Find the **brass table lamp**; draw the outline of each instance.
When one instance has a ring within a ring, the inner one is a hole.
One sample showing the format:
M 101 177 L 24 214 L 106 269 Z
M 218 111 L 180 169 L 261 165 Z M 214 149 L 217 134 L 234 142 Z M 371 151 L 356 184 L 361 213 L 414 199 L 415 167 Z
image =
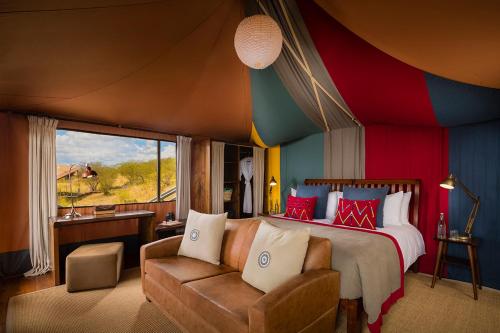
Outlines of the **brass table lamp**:
M 453 190 L 457 185 L 462 188 L 462 189 L 466 194 L 473 202 L 473 207 L 469 215 L 465 229 L 465 235 L 459 235 L 458 238 L 464 240 L 466 240 L 472 237 L 472 229 L 480 204 L 480 198 L 467 188 L 457 177 L 450 173 L 448 177 L 440 183 L 441 187 L 449 190 Z
M 81 177 L 85 179 L 92 178 L 97 176 L 97 172 L 91 168 L 88 164 L 83 165 L 83 164 L 76 163 L 71 165 L 68 172 L 69 180 L 70 191 L 71 201 L 71 208 L 70 212 L 64 215 L 65 220 L 66 219 L 72 219 L 76 217 L 80 217 L 82 215 L 76 211 L 74 204 L 74 196 L 72 190 L 72 178 L 73 168 L 78 167 L 84 167 L 84 171 L 82 173 Z

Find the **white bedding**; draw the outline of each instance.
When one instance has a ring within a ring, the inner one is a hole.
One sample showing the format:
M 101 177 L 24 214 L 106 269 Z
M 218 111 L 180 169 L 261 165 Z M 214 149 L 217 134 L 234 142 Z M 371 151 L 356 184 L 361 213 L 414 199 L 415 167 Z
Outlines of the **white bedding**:
M 406 272 L 409 268 L 420 256 L 425 254 L 425 245 L 423 237 L 416 227 L 410 225 L 392 226 L 393 225 L 382 228 L 376 228 L 377 231 L 383 233 L 390 235 L 396 239 L 403 255 L 404 265 L 404 271 Z M 331 221 L 327 219 L 314 219 L 313 222 L 329 225 L 333 225 Z M 283 218 L 284 214 L 277 214 L 272 216 Z
M 417 228 L 412 225 L 402 225 L 400 226 L 387 226 L 383 228 L 377 228 L 377 231 L 388 234 L 394 237 L 397 241 L 400 247 L 403 256 L 404 262 L 404 271 L 406 272 L 409 268 L 420 256 L 425 254 L 425 245 L 422 234 L 418 230 Z

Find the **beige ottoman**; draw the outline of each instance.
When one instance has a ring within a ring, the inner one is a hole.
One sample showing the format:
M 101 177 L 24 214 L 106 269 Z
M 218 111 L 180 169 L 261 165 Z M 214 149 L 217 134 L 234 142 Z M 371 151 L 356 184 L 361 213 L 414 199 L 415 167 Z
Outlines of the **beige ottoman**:
M 112 243 L 106 243 L 82 245 L 71 253 L 66 258 L 66 281 L 67 291 L 71 292 L 75 291 L 99 288 L 112 287 L 116 285 L 119 280 L 122 268 L 123 256 L 123 242 L 114 242 Z

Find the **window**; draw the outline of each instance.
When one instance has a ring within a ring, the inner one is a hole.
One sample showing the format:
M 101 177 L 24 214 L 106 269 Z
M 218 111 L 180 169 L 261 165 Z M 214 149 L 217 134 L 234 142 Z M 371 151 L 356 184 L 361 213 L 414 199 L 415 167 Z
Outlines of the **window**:
M 83 132 L 67 130 L 57 130 L 56 143 L 57 169 L 57 186 L 58 206 L 63 207 L 70 207 L 72 198 L 77 206 L 93 206 L 97 205 L 139 203 L 176 200 L 176 144 L 172 142 Z M 83 179 L 82 174 L 87 164 L 96 172 L 97 176 Z

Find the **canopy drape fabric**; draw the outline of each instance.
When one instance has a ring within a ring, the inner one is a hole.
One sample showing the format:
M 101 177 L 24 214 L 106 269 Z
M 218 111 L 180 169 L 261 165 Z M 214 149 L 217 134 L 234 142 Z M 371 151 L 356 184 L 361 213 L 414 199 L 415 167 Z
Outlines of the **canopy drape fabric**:
M 223 142 L 219 142 L 213 141 L 211 145 L 211 190 L 212 214 L 220 214 L 224 212 L 224 149 L 225 145 Z
M 243 201 L 243 213 L 251 214 L 253 212 L 252 207 L 252 187 L 251 182 L 253 175 L 253 157 L 245 157 L 240 162 L 240 180 L 242 176 L 244 179 L 245 185 Z
M 49 248 L 49 218 L 57 216 L 57 200 L 56 177 L 57 170 L 56 163 L 56 136 L 57 120 L 53 119 L 29 116 L 29 190 L 29 247 L 32 269 L 25 273 L 25 276 L 35 276 L 44 274 L 50 270 L 51 266 Z
M 264 189 L 264 171 L 265 149 L 258 147 L 253 147 L 253 167 L 254 171 L 253 180 L 253 215 L 256 216 L 263 213 Z
M 290 45 L 283 45 L 281 54 L 273 66 L 276 72 L 290 94 L 300 108 L 316 125 L 324 130 L 357 126 L 354 121 L 355 117 L 351 112 L 333 82 L 311 38 L 295 1 L 270 0 L 262 3 L 265 9 L 254 7 L 254 11 L 260 10 L 266 12 L 277 21 L 282 31 L 284 38 Z
M 349 128 L 337 129 L 324 133 L 324 177 L 335 179 L 361 179 L 365 178 L 365 134 L 364 127 L 353 127 Z
M 176 213 L 177 219 L 185 219 L 188 215 L 190 207 L 190 184 L 191 162 L 191 138 L 182 136 L 177 136 L 176 172 L 177 176 L 176 180 L 177 186 Z

